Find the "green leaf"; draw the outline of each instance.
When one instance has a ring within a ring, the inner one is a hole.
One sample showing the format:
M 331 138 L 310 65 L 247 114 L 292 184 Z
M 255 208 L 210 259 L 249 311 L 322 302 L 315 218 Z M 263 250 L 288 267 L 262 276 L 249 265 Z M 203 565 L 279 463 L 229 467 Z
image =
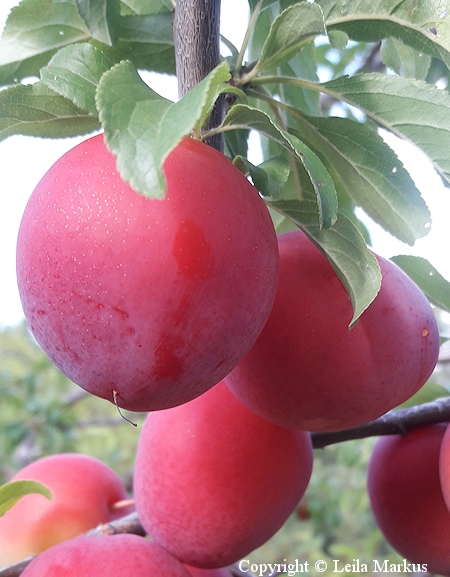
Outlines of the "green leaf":
M 376 42 L 388 37 L 394 37 L 418 51 L 443 60 L 450 66 L 450 11 L 447 3 L 440 0 L 407 0 L 400 2 L 396 0 L 381 0 L 376 2 L 369 0 L 316 0 L 323 10 L 328 31 L 337 29 L 346 33 L 351 39 L 362 42 Z
M 173 7 L 171 1 L 172 0 L 121 0 L 121 14 L 136 14 L 141 15 L 152 14 L 167 11 L 171 12 Z
M 121 18 L 119 31 L 120 37 L 117 47 L 117 51 L 121 60 L 130 59 L 137 68 L 175 75 L 175 62 L 174 43 L 172 23 L 172 15 L 169 11 L 141 16 L 126 16 Z
M 116 65 L 102 76 L 97 92 L 96 103 L 105 132 L 105 140 L 109 149 L 117 156 L 117 166 L 123 178 L 138 192 L 152 198 L 164 198 L 166 187 L 162 166 L 166 157 L 182 138 L 193 131 L 198 133 L 219 94 L 229 89 L 225 83 L 230 77 L 228 66 L 224 63 L 217 67 L 199 84 L 177 103 L 173 103 L 161 97 L 148 87 L 140 78 L 136 69 L 131 62 L 125 61 Z
M 344 286 L 351 300 L 354 314 L 349 326 L 352 327 L 378 294 L 381 284 L 381 272 L 377 261 L 373 254 L 369 251 L 361 234 L 348 218 L 340 214 L 333 226 L 328 229 L 321 229 L 317 219 L 317 212 L 314 203 L 307 201 L 286 200 L 267 201 L 268 206 L 294 220 L 297 224 L 321 250 L 327 257 Z
M 75 0 L 54 0 L 50 2 L 43 2 L 39 0 L 22 0 L 21 4 L 12 9 L 6 23 L 0 44 L 0 85 L 20 80 L 26 75 L 38 76 L 39 70 L 57 50 L 72 43 L 89 40 L 89 33 L 76 8 Z
M 234 165 L 238 162 L 245 165 L 252 179 L 254 185 L 260 193 L 266 197 L 274 197 L 278 195 L 285 185 L 289 176 L 290 170 L 289 162 L 284 157 L 276 157 L 268 159 L 257 166 L 250 163 L 246 158 L 240 157 L 234 160 Z
M 276 85 L 274 92 L 278 93 L 283 102 L 308 114 L 316 116 L 320 116 L 322 113 L 320 105 L 320 96 L 318 92 L 300 88 L 295 86 L 286 85 Z M 303 50 L 287 63 L 283 64 L 280 68 L 280 73 L 284 75 L 306 79 L 315 82 L 319 81 L 317 73 L 318 62 L 317 61 L 317 50 L 312 42 L 302 49 Z
M 22 0 L 21 4 L 13 9 L 7 21 L 0 45 L 0 86 L 15 83 L 26 77 L 39 76 L 40 70 L 59 49 L 75 43 L 91 40 L 91 34 L 77 10 L 76 0 L 55 0 L 43 3 L 42 0 Z M 109 56 L 117 61 L 130 58 L 138 68 L 172 74 L 175 73 L 174 47 L 171 11 L 161 9 L 161 3 L 155 1 L 154 12 L 141 16 L 131 15 L 118 18 L 115 24 L 116 48 Z M 91 0 L 90 5 L 93 11 L 104 2 Z
M 52 138 L 71 137 L 88 133 L 99 128 L 98 120 L 94 118 L 85 111 L 79 109 L 72 102 L 57 94 L 49 88 L 39 82 L 32 85 L 19 85 L 0 91 L 0 141 L 14 134 Z
M 362 207 L 369 216 L 397 238 L 411 245 L 418 239 L 426 235 L 430 229 L 431 216 L 428 208 L 414 182 L 394 152 L 373 129 L 366 125 L 344 118 L 322 118 L 308 117 L 293 110 L 288 110 L 297 123 L 299 137 L 305 140 L 321 159 L 332 176 L 339 194 L 348 195 L 356 205 Z
M 334 183 L 328 171 L 318 156 L 305 144 L 298 138 L 290 133 L 289 140 L 297 150 L 297 155 L 301 155 L 301 161 L 307 172 L 316 194 L 319 211 L 319 222 L 320 228 L 328 228 L 334 224 L 337 218 L 338 202 L 337 195 Z
M 259 4 L 261 9 L 262 9 L 266 8 L 272 4 L 273 4 L 279 0 L 248 0 L 251 12 L 252 10 L 252 13 Z
M 240 156 L 247 157 L 248 153 L 248 146 L 249 130 L 235 130 L 224 133 L 224 143 L 225 153 L 228 157 L 233 158 Z
M 120 17 L 120 0 L 76 0 L 79 13 L 90 32 L 92 38 L 110 46 L 114 46 L 118 39 L 118 24 Z
M 87 111 L 93 116 L 97 116 L 95 101 L 96 90 L 101 77 L 113 64 L 102 51 L 87 43 L 82 43 L 69 46 L 62 49 L 54 55 L 46 67 L 42 68 L 40 73 L 42 82 L 57 93 L 72 101 L 79 108 Z
M 450 183 L 450 94 L 422 81 L 383 74 L 370 73 L 336 79 L 321 85 L 327 93 L 360 109 L 379 125 L 414 144 L 426 153 L 442 176 Z
M 384 64 L 399 75 L 422 80 L 426 79 L 431 63 L 431 57 L 426 54 L 418 52 L 395 38 L 388 38 L 381 43 L 380 56 Z
M 341 31 L 337 30 L 328 30 L 328 36 L 331 47 L 335 49 L 340 51 L 345 49 L 348 44 L 349 39 L 347 34 Z
M 18 502 L 23 496 L 30 494 L 40 494 L 51 500 L 53 499 L 53 495 L 49 488 L 38 482 L 30 480 L 16 480 L 0 486 L 0 517 L 2 516 Z
M 239 104 L 232 107 L 227 114 L 222 124 L 222 128 L 229 129 L 253 129 L 273 140 L 292 153 L 297 160 L 304 166 L 313 185 L 317 200 L 319 220 L 320 226 L 326 228 L 332 225 L 336 219 L 337 209 L 337 197 L 334 184 L 326 168 L 314 152 L 294 135 L 288 133 L 275 125 L 267 114 L 257 109 L 244 105 Z
M 272 24 L 273 20 L 272 14 L 274 10 L 270 9 L 263 11 L 259 14 L 251 35 L 248 47 L 248 61 L 251 62 L 256 61 L 260 58 L 263 46 L 268 37 L 270 28 Z M 254 10 L 252 7 L 252 13 Z
M 261 56 L 256 67 L 258 72 L 277 67 L 293 58 L 302 48 L 306 44 L 315 37 L 325 33 L 325 28 L 322 11 L 318 5 L 307 2 L 301 2 L 286 9 L 276 18 L 271 27 L 267 38 L 263 47 Z
M 415 282 L 428 298 L 431 303 L 445 311 L 450 312 L 450 282 L 445 279 L 425 258 L 408 255 L 399 255 L 390 258 L 395 263 Z

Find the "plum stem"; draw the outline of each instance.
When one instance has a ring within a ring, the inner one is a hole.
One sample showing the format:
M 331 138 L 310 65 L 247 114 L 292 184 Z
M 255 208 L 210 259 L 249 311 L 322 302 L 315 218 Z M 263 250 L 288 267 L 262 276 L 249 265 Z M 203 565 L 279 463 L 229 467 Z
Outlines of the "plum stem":
M 113 391 L 113 400 L 117 410 L 119 414 L 123 419 L 131 424 L 135 427 L 137 427 L 137 423 L 135 423 L 126 417 L 122 412 L 117 402 L 118 391 L 114 390 Z

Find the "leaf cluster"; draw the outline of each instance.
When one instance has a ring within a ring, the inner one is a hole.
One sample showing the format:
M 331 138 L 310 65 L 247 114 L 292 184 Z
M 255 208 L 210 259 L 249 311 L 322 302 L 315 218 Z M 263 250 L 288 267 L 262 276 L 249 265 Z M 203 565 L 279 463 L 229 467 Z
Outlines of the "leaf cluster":
M 184 136 L 206 139 L 223 132 L 226 152 L 255 183 L 271 210 L 279 231 L 299 226 L 326 255 L 347 289 L 354 311 L 353 324 L 374 299 L 382 282 L 378 264 L 367 246 L 371 239 L 357 215 L 358 207 L 392 235 L 411 246 L 431 230 L 430 212 L 408 171 L 381 136 L 380 128 L 424 150 L 445 184 L 450 183 L 450 94 L 442 88 L 448 82 L 450 59 L 450 11 L 441 0 L 407 1 L 383 0 L 318 0 L 311 2 L 288 0 L 249 0 L 250 15 L 247 33 L 240 48 L 224 38 L 224 49 L 231 53 L 197 86 L 176 103 L 161 97 L 144 82 L 144 71 L 175 74 L 172 4 L 167 0 L 23 0 L 10 12 L 0 44 L 0 137 L 18 134 L 54 138 L 68 137 L 103 130 L 108 148 L 116 155 L 119 173 L 138 192 L 153 198 L 165 197 L 164 160 Z M 398 264 L 411 273 L 433 303 L 450 311 L 449 285 L 426 260 L 398 258 Z M 248 135 L 254 130 L 261 135 L 263 161 L 256 167 L 248 158 Z M 214 105 L 221 95 L 226 93 L 224 118 L 219 127 L 205 128 Z

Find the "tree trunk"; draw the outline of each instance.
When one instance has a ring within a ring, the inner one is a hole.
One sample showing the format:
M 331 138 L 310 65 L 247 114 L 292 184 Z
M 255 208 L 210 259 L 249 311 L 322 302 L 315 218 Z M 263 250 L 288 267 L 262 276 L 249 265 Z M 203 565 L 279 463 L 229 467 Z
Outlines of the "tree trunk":
M 180 98 L 195 86 L 220 63 L 220 0 L 177 0 L 174 16 L 174 32 L 176 67 L 178 82 L 178 92 Z M 223 98 L 219 98 L 212 114 L 208 128 L 216 127 L 221 123 L 223 116 Z M 207 143 L 219 150 L 223 148 L 221 136 L 216 136 Z

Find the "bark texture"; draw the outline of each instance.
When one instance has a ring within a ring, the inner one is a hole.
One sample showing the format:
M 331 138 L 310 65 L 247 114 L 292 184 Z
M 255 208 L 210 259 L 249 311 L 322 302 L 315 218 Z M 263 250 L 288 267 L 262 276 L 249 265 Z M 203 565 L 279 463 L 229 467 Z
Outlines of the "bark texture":
M 177 79 L 178 77 L 178 92 L 180 98 L 193 88 L 215 68 L 220 62 L 220 0 L 177 0 L 174 16 L 174 36 Z M 219 98 L 212 114 L 208 128 L 214 128 L 222 122 L 224 105 L 223 98 Z M 221 136 L 215 136 L 207 143 L 219 150 L 223 148 Z

